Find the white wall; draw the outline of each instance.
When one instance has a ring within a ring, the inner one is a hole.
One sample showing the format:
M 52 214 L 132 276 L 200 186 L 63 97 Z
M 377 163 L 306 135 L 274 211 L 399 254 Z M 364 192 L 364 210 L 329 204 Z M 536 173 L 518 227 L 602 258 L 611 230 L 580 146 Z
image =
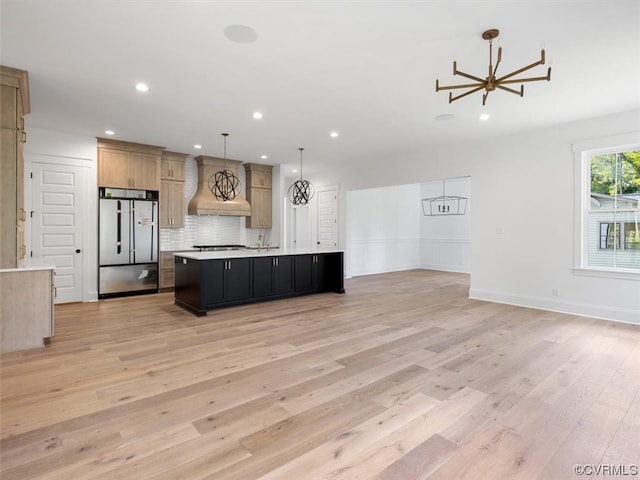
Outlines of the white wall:
M 346 233 L 347 243 L 345 264 L 346 276 L 352 276 L 417 268 L 420 262 L 420 186 L 416 184 L 351 191 L 346 194 Z
M 470 273 L 471 221 L 470 177 L 446 179 L 444 191 L 442 181 L 347 191 L 346 276 L 353 276 L 418 268 Z M 443 196 L 444 192 L 447 196 L 463 196 L 467 201 L 464 215 L 424 216 L 421 200 Z
M 459 178 L 445 179 L 443 187 L 443 181 L 427 182 L 420 185 L 420 199 L 439 197 L 443 195 L 464 197 L 466 206 L 463 215 L 450 215 L 426 216 L 421 213 L 420 220 L 420 237 L 421 241 L 420 254 L 420 268 L 465 273 L 470 273 L 471 241 L 471 210 L 472 206 L 471 191 L 471 179 L 467 177 Z
M 36 128 L 29 126 L 29 116 L 26 120 L 26 128 L 28 135 L 25 145 L 25 198 L 28 210 L 31 210 L 31 187 L 29 176 L 32 162 L 73 165 L 80 165 L 87 169 L 86 182 L 83 193 L 85 197 L 87 214 L 83 221 L 83 301 L 97 301 L 97 213 L 98 209 L 97 192 L 97 142 L 96 138 Z M 27 218 L 26 233 L 27 252 L 31 250 L 31 220 Z
M 345 193 L 349 190 L 432 181 L 442 178 L 468 176 L 472 177 L 473 214 L 471 218 L 471 297 L 640 324 L 640 282 L 632 278 L 620 279 L 576 275 L 574 271 L 574 205 L 575 195 L 572 142 L 640 130 L 640 111 L 634 110 L 519 134 L 504 138 L 490 137 L 481 142 L 433 146 L 403 157 L 390 157 L 386 162 L 349 165 L 332 165 L 331 170 L 309 177 L 316 184 L 341 183 L 341 209 L 350 201 Z M 341 246 L 346 246 L 345 238 L 341 232 Z M 554 288 L 558 289 L 559 296 L 551 295 Z M 341 223 L 346 219 L 341 213 Z

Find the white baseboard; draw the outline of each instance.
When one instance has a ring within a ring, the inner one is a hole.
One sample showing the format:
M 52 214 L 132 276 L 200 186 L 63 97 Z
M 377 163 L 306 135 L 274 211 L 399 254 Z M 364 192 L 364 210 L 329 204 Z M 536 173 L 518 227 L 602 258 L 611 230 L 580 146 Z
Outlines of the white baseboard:
M 536 297 L 508 294 L 503 293 L 471 288 L 469 291 L 469 298 L 538 309 L 562 313 L 608 320 L 629 324 L 640 325 L 640 312 L 636 310 L 627 309 L 576 302 L 566 302 Z
M 428 264 L 422 264 L 419 268 L 423 269 L 440 271 L 444 271 L 458 273 L 463 273 L 470 274 L 470 267 L 467 265 L 456 266 L 450 265 Z

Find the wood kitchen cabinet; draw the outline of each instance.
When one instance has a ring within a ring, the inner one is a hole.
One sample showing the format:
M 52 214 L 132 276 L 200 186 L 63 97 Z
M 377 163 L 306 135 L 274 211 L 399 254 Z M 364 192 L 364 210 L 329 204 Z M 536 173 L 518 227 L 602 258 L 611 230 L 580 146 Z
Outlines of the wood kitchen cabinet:
M 24 115 L 28 114 L 30 110 L 29 103 L 28 72 L 5 66 L 0 66 L 0 189 L 0 268 L 16 268 L 25 257 L 26 249 L 24 239 L 24 228 L 26 220 L 26 212 L 24 206 L 24 159 L 23 146 L 26 141 L 26 132 L 24 128 Z
M 54 309 L 53 305 L 55 294 L 54 279 L 54 267 L 35 268 L 31 267 L 4 270 L 0 271 L 0 328 L 1 334 L 0 352 L 4 353 L 34 348 L 43 346 L 48 338 L 52 337 L 54 333 Z
M 174 253 L 173 251 L 161 251 L 159 258 L 159 289 L 166 289 L 173 288 L 175 283 L 175 276 Z
M 163 152 L 161 159 L 161 176 L 160 199 L 159 207 L 160 209 L 160 228 L 175 228 L 184 227 L 185 207 L 184 191 L 185 187 L 185 162 L 188 155 L 174 152 Z
M 160 161 L 164 148 L 160 147 L 120 141 L 102 138 L 98 138 L 98 186 L 104 187 L 160 191 L 160 172 L 161 168 Z
M 243 164 L 246 174 L 246 196 L 247 200 L 251 206 L 251 214 L 246 220 L 246 228 L 272 228 L 272 166 L 249 163 Z
M 164 151 L 161 158 L 161 179 L 185 182 L 185 162 L 188 155 L 180 153 Z

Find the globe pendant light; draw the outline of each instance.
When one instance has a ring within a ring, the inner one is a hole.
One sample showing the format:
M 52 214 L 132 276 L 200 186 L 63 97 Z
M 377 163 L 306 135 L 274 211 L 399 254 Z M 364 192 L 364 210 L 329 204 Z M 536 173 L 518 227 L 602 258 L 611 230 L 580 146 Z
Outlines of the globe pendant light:
M 209 177 L 208 183 L 209 189 L 219 201 L 229 201 L 234 199 L 240 192 L 240 182 L 237 176 L 231 171 L 225 168 L 225 169 L 217 172 Z M 226 161 L 226 142 L 228 133 L 222 133 L 224 140 L 224 158 Z
M 305 149 L 301 147 L 297 149 L 300 151 L 300 179 L 295 181 L 288 189 L 288 199 L 293 205 L 300 206 L 307 205 L 314 195 L 315 191 L 313 184 L 308 180 L 302 178 L 302 152 Z

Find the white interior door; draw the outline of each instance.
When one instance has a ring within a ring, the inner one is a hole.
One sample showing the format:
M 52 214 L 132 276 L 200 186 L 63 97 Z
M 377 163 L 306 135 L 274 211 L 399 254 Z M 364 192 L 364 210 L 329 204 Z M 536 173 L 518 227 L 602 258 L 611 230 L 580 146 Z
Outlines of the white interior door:
M 338 188 L 335 186 L 328 186 L 317 188 L 317 220 L 318 224 L 317 233 L 318 237 L 317 242 L 318 246 L 325 247 L 337 247 L 338 243 Z
M 35 258 L 42 258 L 55 264 L 56 303 L 79 302 L 83 300 L 83 233 L 82 224 L 85 203 L 83 188 L 86 168 L 77 166 L 33 162 L 32 167 L 31 196 L 32 220 L 31 237 L 31 255 Z

